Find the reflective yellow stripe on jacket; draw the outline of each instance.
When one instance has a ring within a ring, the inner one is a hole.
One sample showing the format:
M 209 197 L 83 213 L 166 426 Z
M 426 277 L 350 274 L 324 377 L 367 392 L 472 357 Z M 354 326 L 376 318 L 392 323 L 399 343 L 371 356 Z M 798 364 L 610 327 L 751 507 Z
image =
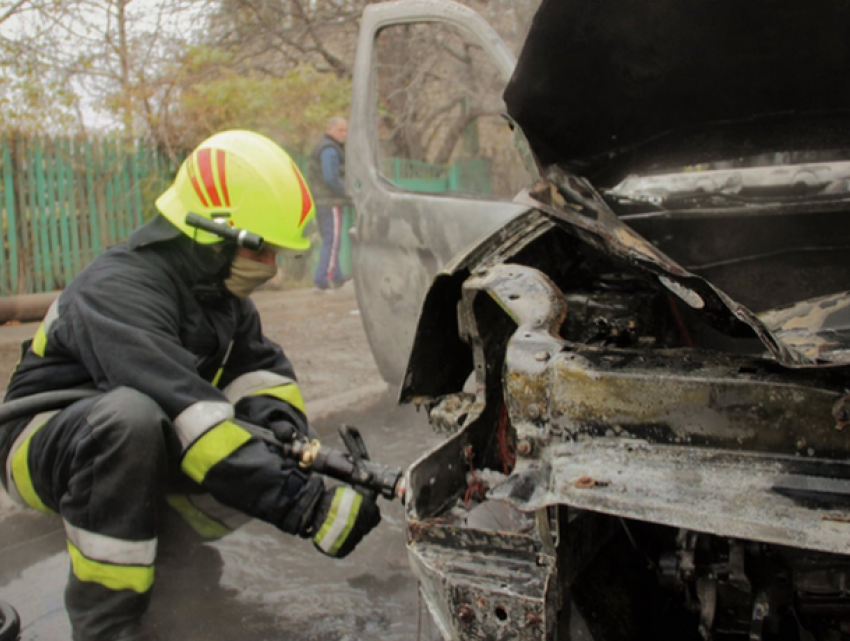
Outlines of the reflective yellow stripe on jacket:
M 201 484 L 211 468 L 234 452 L 251 438 L 250 434 L 243 428 L 233 422 L 234 410 L 230 403 L 201 401 L 190 406 L 174 419 L 174 424 L 183 449 L 183 459 L 180 467 L 188 476 Z
M 209 430 L 185 452 L 180 468 L 192 479 L 201 484 L 211 468 L 230 455 L 249 440 L 251 436 L 246 430 L 233 422 L 227 420 Z
M 41 357 L 45 355 L 48 334 L 50 327 L 58 317 L 58 297 L 50 306 L 42 322 L 38 328 L 32 342 L 31 346 L 32 352 Z
M 269 371 L 258 371 L 242 375 L 233 380 L 223 391 L 228 400 L 234 405 L 244 397 L 251 396 L 265 395 L 280 399 L 306 414 L 305 403 L 296 382 L 291 378 Z

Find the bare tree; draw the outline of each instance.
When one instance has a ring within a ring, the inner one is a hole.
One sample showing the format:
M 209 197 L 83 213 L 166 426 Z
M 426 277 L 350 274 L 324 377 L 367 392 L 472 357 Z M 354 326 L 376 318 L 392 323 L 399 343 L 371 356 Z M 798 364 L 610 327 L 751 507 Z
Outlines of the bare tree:
M 0 89 L 19 110 L 4 110 L 6 121 L 27 117 L 46 128 L 112 128 L 129 137 L 147 136 L 174 157 L 192 137 L 194 110 L 184 117 L 188 97 L 202 95 L 204 84 L 248 78 L 261 84 L 263 78 L 282 80 L 304 67 L 343 80 L 350 79 L 361 12 L 369 0 L 0 0 Z M 397 145 L 427 147 L 428 154 L 438 159 L 451 154 L 453 141 L 476 116 L 492 110 L 469 85 L 464 96 L 454 95 L 425 111 L 413 103 L 402 104 L 409 78 L 386 72 L 391 101 L 385 105 Z M 467 0 L 489 16 L 508 38 L 516 40 L 527 23 L 528 8 L 540 0 Z M 474 80 L 475 52 L 461 47 L 442 53 L 456 56 L 456 65 L 467 65 Z M 419 84 L 432 84 L 441 72 L 440 62 L 424 60 L 431 71 L 418 77 Z M 441 134 L 435 134 L 433 123 L 442 122 Z M 227 100 L 229 96 L 218 93 L 215 100 Z
M 211 29 L 218 37 L 217 44 L 241 52 L 239 64 L 260 69 L 277 76 L 300 64 L 309 63 L 321 72 L 331 72 L 340 77 L 350 77 L 359 19 L 366 0 L 222 0 L 218 13 L 211 21 Z
M 480 47 L 466 40 L 455 29 L 434 23 L 390 27 L 381 32 L 378 42 L 379 105 L 382 116 L 382 128 L 390 145 L 389 154 L 443 165 L 449 161 L 464 130 L 482 116 L 499 113 L 503 108 L 500 98 L 503 81 Z

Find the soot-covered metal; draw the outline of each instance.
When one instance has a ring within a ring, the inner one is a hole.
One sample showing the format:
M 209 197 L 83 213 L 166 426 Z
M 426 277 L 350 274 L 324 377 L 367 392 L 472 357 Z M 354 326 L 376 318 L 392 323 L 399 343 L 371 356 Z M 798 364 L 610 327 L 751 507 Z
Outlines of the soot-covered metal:
M 638 165 L 679 166 L 774 150 L 846 149 L 850 134 L 846 119 L 850 89 L 845 79 L 850 68 L 850 11 L 838 0 L 756 0 L 743 3 L 732 0 L 621 2 L 617 0 L 545 0 L 538 11 L 505 95 L 509 111 L 524 130 L 543 165 L 560 164 L 580 174 L 606 180 L 622 176 L 627 169 Z
M 526 193 L 538 208 L 510 224 L 524 233 L 495 234 L 436 281 L 422 317 L 402 398 L 427 406 L 433 425 L 451 437 L 410 469 L 409 552 L 440 631 L 449 639 L 598 639 L 832 639 L 850 613 L 850 596 L 839 586 L 850 577 L 850 463 L 846 431 L 847 339 L 826 328 L 844 325 L 847 296 L 829 297 L 759 316 L 656 251 L 608 211 L 586 183 L 581 190 L 565 188 L 555 174 Z M 439 368 L 447 355 L 466 370 Z M 455 310 L 456 323 L 443 323 L 447 309 Z
M 839 587 L 850 575 L 850 468 L 845 430 L 848 381 L 847 294 L 836 294 L 757 315 L 708 281 L 686 270 L 625 224 L 589 182 L 552 167 L 518 199 L 531 209 L 459 260 L 435 282 L 421 318 L 401 398 L 426 405 L 435 426 L 452 436 L 411 468 L 408 519 L 411 558 L 436 621 L 447 639 L 541 638 L 830 639 L 850 623 L 850 596 Z

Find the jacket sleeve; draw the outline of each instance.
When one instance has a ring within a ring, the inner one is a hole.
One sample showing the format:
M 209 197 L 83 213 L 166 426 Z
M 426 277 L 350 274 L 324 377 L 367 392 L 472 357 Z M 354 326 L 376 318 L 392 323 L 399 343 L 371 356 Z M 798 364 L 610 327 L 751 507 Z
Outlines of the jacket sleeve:
M 128 386 L 145 394 L 157 402 L 172 421 L 181 446 L 181 470 L 224 503 L 291 532 L 296 531 L 312 507 L 303 496 L 308 489 L 307 476 L 264 444 L 255 439 L 234 420 L 236 411 L 223 392 L 197 374 L 194 355 L 183 347 L 179 337 L 181 303 L 178 289 L 166 278 L 148 278 L 133 269 L 113 269 L 87 275 L 87 285 L 78 289 L 60 313 L 67 321 L 61 324 L 73 335 L 62 344 L 75 346 L 77 359 L 83 363 L 100 389 Z M 280 360 L 278 371 L 287 372 L 287 365 Z
M 221 377 L 220 384 L 226 397 L 236 408 L 238 417 L 253 423 L 266 426 L 278 421 L 289 421 L 303 434 L 309 434 L 305 404 L 294 373 L 293 366 L 279 345 L 264 335 L 258 313 L 250 298 L 242 303 L 240 322 L 235 335 L 233 345 Z

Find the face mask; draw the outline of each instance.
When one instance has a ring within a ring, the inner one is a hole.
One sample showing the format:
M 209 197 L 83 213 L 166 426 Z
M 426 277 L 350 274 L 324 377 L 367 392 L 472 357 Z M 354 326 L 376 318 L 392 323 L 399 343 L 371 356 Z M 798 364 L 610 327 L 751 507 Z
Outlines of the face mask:
M 255 289 L 275 276 L 277 272 L 277 265 L 270 265 L 256 261 L 238 254 L 233 258 L 230 270 L 230 275 L 224 282 L 225 288 L 240 299 L 246 299 Z

